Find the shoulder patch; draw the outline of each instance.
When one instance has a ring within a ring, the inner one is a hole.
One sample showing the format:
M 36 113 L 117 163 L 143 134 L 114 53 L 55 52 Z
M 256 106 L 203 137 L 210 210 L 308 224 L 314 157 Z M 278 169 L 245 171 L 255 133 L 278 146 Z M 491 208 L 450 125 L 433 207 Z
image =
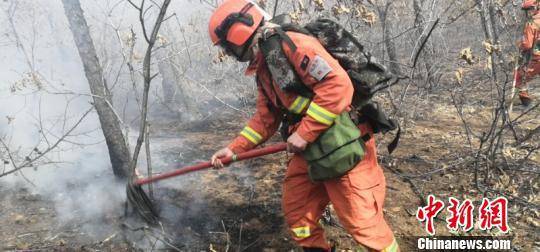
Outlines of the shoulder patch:
M 326 77 L 326 75 L 332 71 L 332 69 L 329 65 L 328 62 L 318 55 L 316 55 L 311 65 L 308 70 L 309 74 L 318 81 L 320 81 Z
M 305 55 L 302 60 L 300 66 L 302 70 L 306 70 L 308 65 L 310 61 L 309 57 L 306 55 Z

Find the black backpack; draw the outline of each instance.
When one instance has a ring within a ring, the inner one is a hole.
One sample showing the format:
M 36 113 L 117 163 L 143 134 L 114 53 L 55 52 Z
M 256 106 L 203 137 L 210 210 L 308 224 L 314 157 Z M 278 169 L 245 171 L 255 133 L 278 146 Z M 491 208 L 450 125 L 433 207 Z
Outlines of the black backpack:
M 362 116 L 355 118 L 354 113 L 352 117 L 358 123 L 369 122 L 375 133 L 385 133 L 392 130 L 398 129 L 396 137 L 388 147 L 390 153 L 396 148 L 399 140 L 400 132 L 399 125 L 393 120 L 389 119 L 376 103 L 370 100 L 377 92 L 397 83 L 398 78 L 388 71 L 386 67 L 377 61 L 352 34 L 335 21 L 328 19 L 318 19 L 302 27 L 292 23 L 288 15 L 280 15 L 270 21 L 281 26 L 264 32 L 259 45 L 273 80 L 284 91 L 293 92 L 308 98 L 313 97 L 313 93 L 300 79 L 283 51 L 282 41 L 293 51 L 297 48 L 285 32 L 289 31 L 301 33 L 316 37 L 324 47 L 340 64 L 347 72 L 354 86 L 354 92 L 352 104 L 354 110 Z

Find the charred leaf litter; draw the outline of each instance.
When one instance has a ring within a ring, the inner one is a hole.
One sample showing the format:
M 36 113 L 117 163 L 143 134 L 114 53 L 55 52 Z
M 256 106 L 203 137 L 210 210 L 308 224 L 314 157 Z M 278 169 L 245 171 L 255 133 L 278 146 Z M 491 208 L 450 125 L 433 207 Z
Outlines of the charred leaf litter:
M 160 222 L 156 225 L 150 225 L 145 222 L 130 209 L 123 221 L 122 227 L 126 232 L 126 238 L 132 242 L 134 246 L 143 249 L 149 248 L 150 244 L 146 240 L 157 240 L 162 248 L 182 251 L 207 250 L 210 244 L 215 248 L 224 248 L 232 244 L 239 244 L 250 249 L 262 248 L 264 242 L 261 238 L 261 233 L 279 233 L 282 223 L 274 221 L 282 219 L 279 205 L 253 202 L 253 198 L 257 196 L 255 191 L 250 172 L 262 164 L 255 160 L 247 162 L 241 162 L 220 171 L 206 170 L 169 179 L 152 184 L 152 193 L 148 191 L 148 186 L 143 186 L 146 194 L 153 196 L 153 204 L 157 209 Z M 211 156 L 213 151 L 189 141 L 191 137 L 183 135 L 173 139 L 164 136 L 152 137 L 152 158 L 154 173 L 168 171 L 185 165 L 189 165 L 202 161 Z M 258 226 L 256 231 L 246 228 L 245 222 L 251 220 L 265 224 Z M 146 171 L 146 164 L 140 164 L 141 173 Z

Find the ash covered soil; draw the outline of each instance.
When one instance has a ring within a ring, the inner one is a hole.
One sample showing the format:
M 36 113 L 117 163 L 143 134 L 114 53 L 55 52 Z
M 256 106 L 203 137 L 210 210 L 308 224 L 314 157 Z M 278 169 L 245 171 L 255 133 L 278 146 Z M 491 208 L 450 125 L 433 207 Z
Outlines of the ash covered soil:
M 285 227 L 280 205 L 281 187 L 287 158 L 285 154 L 276 154 L 271 156 L 243 162 L 219 171 L 210 170 L 171 179 L 154 185 L 153 192 L 162 217 L 162 227 L 150 228 L 133 218 L 123 218 L 123 202 L 110 202 L 111 207 L 101 216 L 91 219 L 78 219 L 76 211 L 73 218 L 60 218 L 52 199 L 21 187 L 10 187 L 0 184 L 0 250 L 33 249 L 73 251 L 122 251 L 162 249 L 188 251 L 288 251 L 296 249 Z M 475 189 L 471 162 L 465 155 L 463 127 L 457 114 L 446 105 L 436 105 L 417 115 L 415 122 L 409 124 L 397 151 L 391 157 L 383 149 L 393 136 L 379 137 L 379 148 L 388 186 L 385 207 L 386 218 L 393 229 L 403 251 L 414 251 L 417 244 L 405 237 L 426 234 L 414 216 L 422 198 L 431 193 L 445 201 L 449 196 L 479 200 L 483 195 Z M 205 160 L 218 148 L 226 145 L 242 127 L 245 119 L 237 116 L 227 116 L 193 124 L 180 126 L 176 123 L 152 123 L 152 142 L 153 166 L 157 172 Z M 529 202 L 510 202 L 509 212 L 510 236 L 513 240 L 513 245 L 517 251 L 534 251 L 539 249 L 538 239 L 540 232 L 538 207 L 538 156 L 530 166 L 533 172 L 509 172 L 501 177 L 501 186 L 505 186 L 508 193 Z M 338 243 L 339 250 L 346 251 L 354 247 L 351 238 L 342 230 L 330 207 L 321 224 L 327 228 L 329 239 Z M 436 219 L 437 234 L 452 235 L 445 229 L 445 213 Z M 487 116 L 487 112 L 479 112 L 478 117 Z M 538 118 L 533 118 L 533 123 L 539 124 Z M 486 234 L 474 230 L 472 234 Z M 95 177 L 106 176 L 111 174 L 102 174 Z

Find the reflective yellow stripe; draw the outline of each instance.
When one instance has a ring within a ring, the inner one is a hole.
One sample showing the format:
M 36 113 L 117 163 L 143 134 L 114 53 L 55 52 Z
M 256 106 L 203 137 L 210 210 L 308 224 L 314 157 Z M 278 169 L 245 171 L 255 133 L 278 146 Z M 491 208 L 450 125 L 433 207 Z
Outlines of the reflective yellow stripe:
M 253 143 L 255 144 L 259 144 L 262 141 L 263 137 L 257 132 L 248 126 L 247 126 L 239 133 Z
M 307 114 L 317 121 L 324 124 L 329 125 L 331 125 L 334 121 L 336 119 L 337 115 L 332 113 L 320 106 L 313 102 L 312 101 L 307 111 Z
M 385 248 L 382 252 L 397 252 L 398 250 L 398 245 L 395 239 L 394 239 L 391 245 Z
M 292 230 L 296 237 L 301 238 L 306 238 L 310 236 L 310 231 L 309 226 L 306 226 L 302 227 L 292 228 Z
M 301 96 L 298 96 L 289 108 L 289 112 L 290 111 L 296 114 L 300 114 L 302 112 L 309 102 L 309 99 L 305 97 Z

